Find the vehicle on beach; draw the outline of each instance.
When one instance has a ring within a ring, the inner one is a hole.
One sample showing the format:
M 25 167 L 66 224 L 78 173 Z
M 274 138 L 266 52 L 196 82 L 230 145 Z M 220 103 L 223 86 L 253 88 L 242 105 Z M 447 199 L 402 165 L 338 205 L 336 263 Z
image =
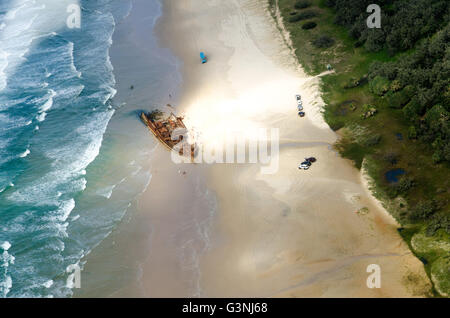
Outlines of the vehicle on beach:
M 200 52 L 200 57 L 203 65 L 204 64 L 207 62 L 207 58 L 204 52 Z
M 298 113 L 299 118 L 300 117 L 304 117 L 305 116 L 305 112 L 301 111 L 299 112 Z
M 303 170 L 308 170 L 312 164 L 310 163 L 312 162 L 306 161 L 302 162 L 298 167 L 298 169 Z
M 297 105 L 298 111 L 300 112 L 303 111 L 303 103 L 301 99 L 301 96 L 300 95 L 296 95 Z M 303 112 L 303 116 L 299 114 L 299 116 L 302 117 L 305 115 L 304 114 Z
M 314 157 L 308 157 L 310 158 L 305 158 L 305 162 L 306 161 L 313 163 L 317 161 L 318 160 Z

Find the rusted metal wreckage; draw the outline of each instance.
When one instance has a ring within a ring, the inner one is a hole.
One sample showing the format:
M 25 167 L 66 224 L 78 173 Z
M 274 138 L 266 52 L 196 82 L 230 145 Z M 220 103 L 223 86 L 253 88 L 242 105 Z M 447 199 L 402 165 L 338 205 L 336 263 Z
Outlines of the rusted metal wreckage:
M 183 141 L 187 133 L 187 129 L 183 121 L 183 117 L 178 117 L 171 113 L 167 118 L 163 119 L 156 119 L 152 118 L 151 114 L 147 114 L 143 111 L 140 116 L 142 120 L 157 139 L 171 151 L 175 148 L 178 150 L 178 155 L 187 157 L 189 154 L 184 155 L 184 149 L 190 149 L 190 157 L 193 162 L 195 155 L 195 144 L 187 144 L 187 140 Z

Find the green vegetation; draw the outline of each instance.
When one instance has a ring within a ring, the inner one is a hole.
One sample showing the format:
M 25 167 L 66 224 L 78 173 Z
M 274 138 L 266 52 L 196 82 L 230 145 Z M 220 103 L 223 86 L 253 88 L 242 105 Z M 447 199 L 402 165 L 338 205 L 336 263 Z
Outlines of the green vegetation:
M 341 137 L 336 147 L 343 156 L 353 160 L 357 168 L 364 168 L 373 180 L 372 188 L 374 195 L 385 203 L 389 211 L 402 226 L 401 235 L 424 265 L 435 287 L 435 293 L 446 296 L 449 292 L 449 251 L 435 246 L 448 246 L 450 242 L 450 26 L 450 2 L 443 0 L 382 0 L 378 2 L 382 9 L 382 29 L 368 29 L 366 8 L 373 1 L 361 0 L 311 0 L 307 9 L 296 7 L 296 0 L 279 0 L 278 4 L 290 35 L 298 59 L 309 74 L 316 75 L 325 71 L 329 63 L 335 72 L 322 77 L 321 87 L 325 104 L 323 112 L 325 120 Z M 385 173 L 400 168 L 407 172 L 396 183 L 389 183 Z M 295 10 L 295 16 L 300 16 L 305 12 L 315 12 L 316 16 L 290 22 L 291 13 Z M 315 28 L 303 28 L 304 24 L 315 23 Z
M 293 23 L 304 20 L 312 18 L 317 16 L 317 12 L 312 10 L 308 10 L 310 11 L 303 11 L 299 13 L 291 14 L 288 20 L 289 22 Z
M 310 22 L 306 22 L 306 23 L 302 25 L 302 29 L 305 29 L 306 30 L 315 28 L 317 25 L 315 22 L 311 21 Z
M 294 6 L 296 9 L 303 9 L 308 7 L 311 6 L 311 2 L 306 0 L 299 0 L 298 2 L 297 0 Z
M 334 39 L 333 39 L 326 35 L 321 35 L 312 41 L 312 43 L 313 45 L 318 48 L 328 48 L 334 45 L 335 42 Z

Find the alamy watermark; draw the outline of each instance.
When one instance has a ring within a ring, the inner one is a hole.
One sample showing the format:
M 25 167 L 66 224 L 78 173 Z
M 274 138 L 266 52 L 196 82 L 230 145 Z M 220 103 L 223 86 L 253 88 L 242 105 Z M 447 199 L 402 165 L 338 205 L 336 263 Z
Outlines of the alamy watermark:
M 367 273 L 371 273 L 368 277 L 366 281 L 366 284 L 369 289 L 378 288 L 376 289 L 381 288 L 381 267 L 377 264 L 371 264 L 366 268 Z
M 69 288 L 77 288 L 77 289 L 81 288 L 81 269 L 79 265 L 77 264 L 70 264 L 66 269 L 66 273 L 68 273 L 69 274 L 66 281 L 66 287 Z
M 367 13 L 371 13 L 367 19 L 366 21 L 367 23 L 367 27 L 372 29 L 375 28 L 381 28 L 381 9 L 379 5 L 375 4 L 370 4 L 367 8 Z
M 81 7 L 77 4 L 70 4 L 67 8 L 66 12 L 70 14 L 67 18 L 66 23 L 68 28 L 73 29 L 80 29 L 81 27 Z
M 261 164 L 261 174 L 274 174 L 278 171 L 279 165 L 279 141 L 280 137 L 278 128 L 264 129 L 265 128 L 249 129 L 242 131 L 224 131 L 216 141 L 203 142 L 200 138 L 192 144 L 188 142 L 190 138 L 186 129 L 179 129 L 174 130 L 171 136 L 172 140 L 177 141 L 181 136 L 182 141 L 175 145 L 171 153 L 172 161 L 177 164 L 184 163 L 228 164 Z

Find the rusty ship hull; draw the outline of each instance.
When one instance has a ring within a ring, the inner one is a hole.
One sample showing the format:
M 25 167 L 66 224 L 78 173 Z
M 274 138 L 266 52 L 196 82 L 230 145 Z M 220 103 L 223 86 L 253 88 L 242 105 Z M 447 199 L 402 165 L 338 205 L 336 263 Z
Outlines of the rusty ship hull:
M 157 139 L 170 151 L 174 150 L 175 146 L 183 142 L 183 135 L 181 135 L 177 138 L 172 137 L 175 132 L 179 129 L 187 130 L 182 117 L 177 117 L 172 113 L 168 118 L 161 120 L 152 120 L 146 113 L 142 112 L 140 115 L 140 117 L 143 122 Z M 195 144 L 190 144 L 190 157 L 193 162 L 195 155 Z M 178 155 L 184 156 L 182 145 Z

